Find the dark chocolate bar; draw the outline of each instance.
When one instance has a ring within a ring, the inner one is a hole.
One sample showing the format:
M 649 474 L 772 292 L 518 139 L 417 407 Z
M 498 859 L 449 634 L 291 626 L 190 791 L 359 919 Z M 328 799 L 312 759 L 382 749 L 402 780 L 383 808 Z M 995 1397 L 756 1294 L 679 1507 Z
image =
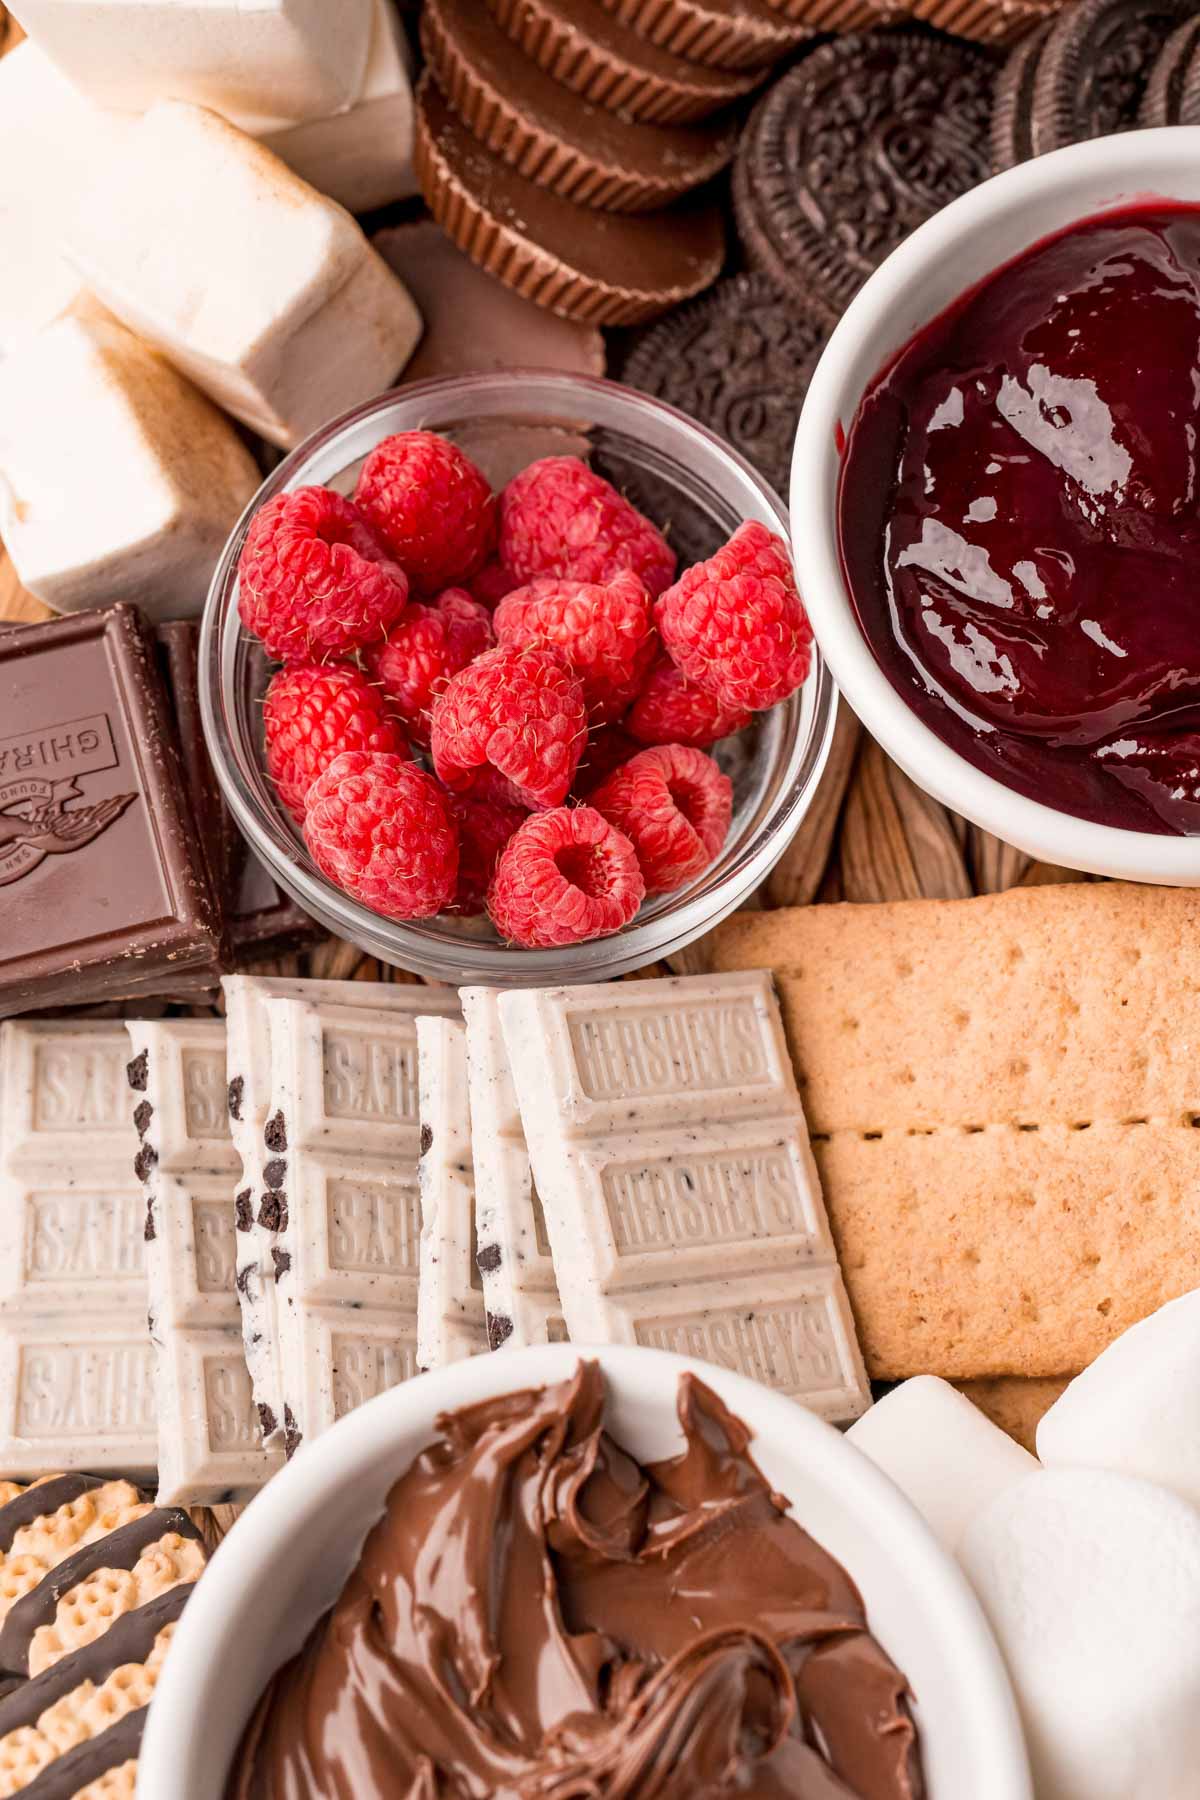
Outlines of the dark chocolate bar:
M 43 623 L 0 630 L 0 868 L 4 929 L 0 936 L 0 1016 L 68 1001 L 75 1005 L 133 994 L 169 993 L 177 978 L 194 987 L 196 976 L 218 966 L 219 917 L 209 872 L 199 848 L 163 684 L 143 622 L 134 607 L 121 605 Z

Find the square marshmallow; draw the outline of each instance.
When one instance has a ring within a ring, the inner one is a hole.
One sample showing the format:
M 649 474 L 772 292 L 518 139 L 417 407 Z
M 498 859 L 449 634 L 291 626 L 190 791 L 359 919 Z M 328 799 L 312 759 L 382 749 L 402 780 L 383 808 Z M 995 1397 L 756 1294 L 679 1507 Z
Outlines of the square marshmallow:
M 165 101 L 151 109 L 105 162 L 65 230 L 68 253 L 91 289 L 126 325 L 154 344 L 219 403 L 273 442 L 288 448 L 328 419 L 390 385 L 411 354 L 421 333 L 421 320 L 406 290 L 370 246 L 350 214 L 294 175 L 278 157 L 211 111 Z
M 260 481 L 255 463 L 228 421 L 163 358 L 114 321 L 96 315 L 58 319 L 0 364 L 0 532 L 23 584 L 56 610 L 69 613 L 119 599 L 140 605 L 152 619 L 199 613 L 217 559 L 229 532 Z
M 16 0 L 11 8 L 30 38 L 50 55 L 81 93 L 102 106 L 136 113 L 166 97 L 282 123 L 330 113 L 349 106 L 361 92 L 370 42 L 372 0 Z

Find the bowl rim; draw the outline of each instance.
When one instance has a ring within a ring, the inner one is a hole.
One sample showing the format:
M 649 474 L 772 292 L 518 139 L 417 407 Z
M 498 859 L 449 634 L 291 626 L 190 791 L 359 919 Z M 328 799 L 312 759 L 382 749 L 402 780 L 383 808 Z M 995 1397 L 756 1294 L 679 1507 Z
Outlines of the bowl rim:
M 548 1344 L 463 1360 L 415 1377 L 374 1397 L 310 1443 L 263 1488 L 226 1536 L 185 1608 L 150 1708 L 139 1763 L 138 1800 L 156 1800 L 171 1787 L 169 1777 L 204 1731 L 204 1689 L 242 1612 L 269 1578 L 273 1559 L 286 1551 L 293 1535 L 337 1501 L 339 1490 L 387 1457 L 401 1434 L 433 1433 L 437 1415 L 479 1400 L 565 1378 L 582 1359 L 597 1359 L 607 1374 L 643 1394 L 659 1383 L 673 1397 L 681 1373 L 696 1373 L 751 1427 L 752 1441 L 785 1442 L 809 1465 L 829 1471 L 828 1484 L 853 1497 L 856 1508 L 879 1519 L 879 1533 L 893 1557 L 919 1585 L 959 1678 L 958 1704 L 970 1708 L 972 1733 L 992 1746 L 990 1800 L 1034 1800 L 1027 1751 L 1011 1680 L 986 1616 L 965 1575 L 905 1494 L 841 1432 L 788 1398 L 742 1375 L 693 1358 L 641 1346 Z
M 1200 883 L 1200 839 L 1102 825 L 1027 797 L 970 763 L 923 722 L 880 667 L 855 615 L 841 567 L 837 529 L 837 472 L 846 435 L 865 387 L 920 325 L 907 326 L 904 339 L 875 358 L 864 381 L 856 371 L 870 342 L 892 343 L 889 332 L 911 286 L 928 269 L 954 257 L 966 240 L 977 245 L 1001 219 L 1016 218 L 1034 201 L 1061 200 L 1062 226 L 1127 206 L 1169 185 L 1169 170 L 1200 167 L 1200 127 L 1171 126 L 1115 134 L 1045 154 L 994 176 L 952 202 L 916 229 L 867 280 L 837 324 L 814 372 L 800 416 L 793 452 L 790 489 L 794 562 L 816 636 L 842 694 L 881 746 L 921 787 L 959 814 L 1040 859 L 1095 873 L 1165 883 Z M 1075 185 L 1109 180 L 1121 187 L 1111 198 L 1072 204 Z M 1030 235 L 1029 246 L 1058 227 L 1042 224 Z M 837 456 L 832 493 L 827 486 L 831 448 Z M 986 268 L 964 279 L 960 291 L 987 275 Z
M 232 598 L 238 556 L 252 517 L 275 494 L 318 478 L 309 471 L 315 458 L 376 415 L 398 405 L 419 408 L 424 399 L 476 401 L 497 416 L 504 397 L 546 417 L 569 417 L 572 405 L 618 406 L 634 422 L 639 414 L 665 422 L 680 438 L 682 458 L 689 441 L 729 464 L 756 502 L 757 516 L 790 542 L 786 505 L 753 466 L 718 434 L 666 402 L 610 379 L 535 368 L 519 369 L 431 378 L 379 394 L 338 416 L 305 439 L 267 476 L 233 528 L 214 571 L 201 622 L 198 662 L 202 727 L 219 786 L 243 837 L 303 908 L 335 931 L 390 961 L 411 940 L 412 967 L 445 980 L 458 980 L 464 958 L 470 964 L 470 979 L 508 986 L 606 979 L 659 961 L 715 927 L 758 888 L 798 830 L 818 787 L 833 741 L 837 697 L 831 674 L 815 643 L 808 681 L 790 702 L 796 722 L 784 743 L 778 792 L 716 887 L 683 894 L 676 905 L 653 912 L 613 936 L 557 949 L 521 949 L 464 934 L 452 940 L 422 928 L 423 922 L 389 920 L 356 903 L 316 870 L 301 866 L 286 846 L 280 822 L 270 817 L 238 768 L 236 749 L 225 741 L 225 682 L 239 630 L 236 608 L 230 603 L 223 631 L 217 625 L 223 605 Z M 396 954 L 381 952 L 379 935 L 400 938 Z

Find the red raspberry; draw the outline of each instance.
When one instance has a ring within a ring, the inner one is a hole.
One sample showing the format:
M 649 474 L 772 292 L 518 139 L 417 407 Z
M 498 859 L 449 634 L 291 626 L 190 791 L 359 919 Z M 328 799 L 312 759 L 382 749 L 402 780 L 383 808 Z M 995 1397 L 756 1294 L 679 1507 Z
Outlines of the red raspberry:
M 694 747 L 671 745 L 642 750 L 594 792 L 591 804 L 632 841 L 649 894 L 672 892 L 706 869 L 724 845 L 732 815 L 732 784 L 710 757 Z
M 367 651 L 366 662 L 372 677 L 379 682 L 415 741 L 427 747 L 429 740 L 429 711 L 434 698 L 448 678 L 494 644 L 491 614 L 462 588 L 448 588 L 431 604 L 410 603 L 383 643 Z
M 447 805 L 459 833 L 459 871 L 453 911 L 467 916 L 483 912 L 487 891 L 502 851 L 528 815 L 527 809 L 518 805 L 501 805 L 479 800 L 470 795 L 447 795 Z
M 457 835 L 444 795 L 433 778 L 402 758 L 389 754 L 353 751 L 338 756 L 321 774 L 309 792 L 303 835 L 320 870 L 359 902 L 388 918 L 411 919 L 435 915 L 452 901 L 456 886 L 459 856 Z
M 751 711 L 726 707 L 713 695 L 687 679 L 669 658 L 663 657 L 654 667 L 624 721 L 626 730 L 641 743 L 651 745 L 675 743 L 703 748 L 746 727 L 752 718 Z
M 512 782 L 522 803 L 532 808 L 558 807 L 569 791 L 587 732 L 586 710 L 581 684 L 557 651 L 539 647 L 520 649 L 502 646 L 486 653 L 450 679 L 437 697 L 432 710 L 431 748 L 436 775 L 454 792 L 471 791 L 479 769 L 488 764 Z
M 789 554 L 783 541 L 757 520 L 744 523 L 714 556 L 688 570 L 657 602 L 656 619 L 666 649 L 686 677 L 713 693 L 726 707 L 757 710 L 776 705 L 800 687 L 807 676 L 811 660 L 812 631 L 795 582 Z
M 630 760 L 643 747 L 619 724 L 593 729 L 581 756 L 573 791 L 577 796 L 587 797 L 615 770 Z
M 585 701 L 593 724 L 605 724 L 622 715 L 637 693 L 656 650 L 650 595 L 640 578 L 627 570 L 604 585 L 554 578 L 540 578 L 510 594 L 497 607 L 494 622 L 498 642 L 512 645 L 549 644 L 561 650 L 583 685 Z
M 508 594 L 521 585 L 519 580 L 496 559 L 492 558 L 470 579 L 470 590 L 474 598 L 491 610 Z
M 305 664 L 276 671 L 268 687 L 263 710 L 267 769 L 285 806 L 299 823 L 305 817 L 305 798 L 312 783 L 328 764 L 344 751 L 379 751 L 408 758 L 408 744 L 399 723 L 387 714 L 383 697 L 355 667 Z
M 482 473 L 465 453 L 443 436 L 429 431 L 408 431 L 383 439 L 366 459 L 356 487 L 355 500 L 371 520 L 419 592 L 432 595 L 449 586 L 466 582 L 483 564 L 495 542 L 495 500 Z
M 549 948 L 616 933 L 635 916 L 646 890 L 631 843 L 592 807 L 560 808 L 528 817 L 502 852 L 488 896 L 488 912 L 497 930 L 506 939 L 521 946 Z
M 408 577 L 390 557 L 388 548 L 356 506 L 342 496 L 320 487 L 308 487 L 275 496 L 254 515 L 239 560 L 239 613 L 246 628 L 260 638 L 271 656 L 285 662 L 308 662 L 339 656 L 382 634 L 407 605 Z
M 560 456 L 537 460 L 510 481 L 500 496 L 499 560 L 525 583 L 541 576 L 567 577 L 602 584 L 627 569 L 639 575 L 654 598 L 673 580 L 677 559 L 659 530 L 607 481 L 574 457 Z

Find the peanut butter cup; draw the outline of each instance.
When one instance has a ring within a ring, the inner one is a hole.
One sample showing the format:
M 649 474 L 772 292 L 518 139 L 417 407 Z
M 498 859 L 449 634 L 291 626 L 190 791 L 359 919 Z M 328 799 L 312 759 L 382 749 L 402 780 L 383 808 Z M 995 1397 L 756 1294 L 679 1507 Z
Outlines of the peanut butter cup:
M 787 17 L 767 0 L 600 0 L 608 12 L 649 41 L 700 64 L 728 68 L 760 68 L 782 59 L 812 34 L 814 28 L 807 22 Z

